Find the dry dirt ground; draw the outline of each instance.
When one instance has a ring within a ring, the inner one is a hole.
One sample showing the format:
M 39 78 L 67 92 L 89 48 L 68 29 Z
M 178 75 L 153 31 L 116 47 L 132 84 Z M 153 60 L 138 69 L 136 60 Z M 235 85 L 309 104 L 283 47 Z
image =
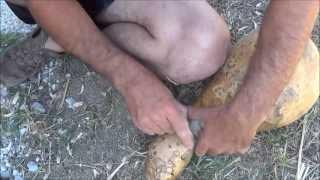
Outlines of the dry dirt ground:
M 84 64 L 69 56 L 64 56 L 58 59 L 52 59 L 42 70 L 38 75 L 27 82 L 9 89 L 3 86 L 0 87 L 1 101 L 1 133 L 0 146 L 1 150 L 0 163 L 1 177 L 9 176 L 18 179 L 108 179 L 115 173 L 114 179 L 143 179 L 144 158 L 147 144 L 152 138 L 142 134 L 133 127 L 122 98 L 114 88 Z M 257 135 L 248 153 L 242 156 L 195 157 L 179 179 L 183 180 L 230 179 L 293 179 L 297 176 L 303 179 L 320 179 L 320 156 L 319 141 L 320 129 L 319 100 L 310 111 L 298 121 L 288 127 L 274 130 Z M 230 28 L 234 42 L 259 26 L 267 3 L 261 0 L 236 1 L 214 0 L 210 2 L 226 20 Z M 187 104 L 191 104 L 203 86 L 203 81 L 194 84 L 175 87 L 170 84 L 170 88 L 178 99 Z M 13 34 L 0 35 L 1 50 L 16 41 L 19 35 Z M 319 48 L 319 22 L 314 29 L 313 38 Z

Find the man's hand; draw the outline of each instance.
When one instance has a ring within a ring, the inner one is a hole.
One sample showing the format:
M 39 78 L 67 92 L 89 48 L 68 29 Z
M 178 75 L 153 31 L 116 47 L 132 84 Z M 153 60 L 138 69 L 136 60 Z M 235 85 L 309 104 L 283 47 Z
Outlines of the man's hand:
M 254 136 L 256 132 L 255 126 L 250 125 L 248 121 L 242 116 L 239 114 L 246 114 L 241 110 L 235 111 L 223 106 L 215 108 L 192 108 L 192 107 L 188 110 L 189 118 L 193 120 L 199 120 L 203 122 L 203 129 L 200 134 L 197 145 L 195 150 L 198 157 L 207 153 L 211 155 L 224 154 L 245 153 L 249 148 L 251 141 Z
M 176 133 L 181 139 L 184 144 L 191 149 L 193 145 L 192 133 L 189 129 L 186 117 L 186 109 L 182 105 L 175 101 L 167 88 L 159 81 L 155 75 L 134 59 L 116 47 L 95 25 L 88 15 L 82 8 L 80 4 L 75 0 L 66 1 L 30 0 L 27 5 L 33 16 L 37 21 L 50 35 L 56 41 L 68 52 L 78 57 L 84 62 L 92 66 L 98 72 L 112 82 L 113 84 L 125 98 L 130 112 L 133 117 L 135 125 L 142 130 L 150 134 Z
M 202 109 L 197 109 L 191 108 L 188 112 L 191 119 L 199 119 L 204 121 L 204 129 L 197 144 L 196 151 L 198 155 L 202 155 L 206 153 L 212 154 L 233 153 L 242 153 L 247 149 L 259 126 L 264 120 L 267 113 L 269 112 L 292 75 L 307 42 L 319 10 L 319 1 L 315 0 L 301 1 L 277 1 L 275 0 L 270 2 L 269 6 L 264 17 L 257 44 L 256 51 L 251 60 L 246 77 L 234 99 L 226 107 Z
M 122 93 L 125 98 L 127 103 L 128 109 L 133 119 L 134 125 L 144 132 L 150 135 L 159 134 L 171 133 L 175 133 L 179 136 L 185 146 L 186 145 L 189 149 L 193 149 L 193 136 L 189 128 L 187 118 L 187 111 L 186 107 L 185 107 L 175 100 L 170 91 L 154 76 L 144 76 L 140 78 L 137 78 L 136 82 L 133 82 L 128 85 L 127 91 Z

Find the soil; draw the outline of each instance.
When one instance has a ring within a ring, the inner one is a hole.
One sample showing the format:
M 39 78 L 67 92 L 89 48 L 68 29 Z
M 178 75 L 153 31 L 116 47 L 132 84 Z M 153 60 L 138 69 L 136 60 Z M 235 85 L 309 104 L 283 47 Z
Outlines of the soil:
M 109 83 L 93 72 L 89 72 L 85 65 L 76 60 L 69 60 L 63 63 L 64 68 L 57 68 L 54 79 L 63 79 L 66 72 L 70 72 L 70 79 L 63 83 L 66 85 L 69 81 L 68 90 L 66 96 L 71 97 L 80 102 L 85 102 L 82 106 L 74 110 L 66 108 L 66 104 L 60 110 L 59 107 L 62 100 L 65 89 L 65 87 L 54 93 L 58 96 L 54 101 L 47 105 L 53 107 L 50 111 L 54 114 L 54 118 L 48 118 L 45 127 L 55 126 L 48 132 L 42 132 L 49 134 L 47 142 L 51 142 L 51 167 L 49 179 L 105 179 L 122 162 L 123 158 L 128 158 L 128 162 L 116 175 L 117 179 L 138 179 L 135 177 L 142 177 L 143 169 L 143 152 L 145 149 L 145 143 L 148 139 L 134 127 L 122 98 L 115 89 L 113 89 Z M 48 173 L 48 166 L 45 172 L 37 174 L 37 178 L 43 179 L 41 177 Z M 34 173 L 24 177 L 28 178 L 34 177 Z M 44 157 L 45 161 L 49 162 L 49 157 Z M 47 145 L 46 156 L 49 150 Z M 59 130 L 65 131 L 59 134 Z

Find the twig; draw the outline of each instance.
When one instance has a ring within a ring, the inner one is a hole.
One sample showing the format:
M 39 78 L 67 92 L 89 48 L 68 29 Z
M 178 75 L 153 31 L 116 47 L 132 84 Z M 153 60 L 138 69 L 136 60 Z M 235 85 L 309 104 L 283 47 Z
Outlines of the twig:
M 223 168 L 218 172 L 221 172 L 225 170 L 225 169 L 231 166 L 236 163 L 241 161 L 241 158 L 239 157 L 237 158 L 228 164 Z
M 107 180 L 112 180 L 113 178 L 116 174 L 124 165 L 128 163 L 128 159 L 130 159 L 128 157 L 124 157 L 121 161 L 121 163 L 107 178 Z
M 51 154 L 52 144 L 50 140 L 49 145 L 49 175 L 51 171 Z
M 121 163 L 107 178 L 107 180 L 112 180 L 113 178 L 116 174 L 124 165 L 128 163 L 130 158 L 136 154 L 138 152 L 132 152 L 129 156 L 125 156 L 121 161 Z
M 61 110 L 64 104 L 64 103 L 68 89 L 69 88 L 70 78 L 67 78 L 67 80 L 64 91 L 63 97 L 59 107 L 60 111 Z
M 48 174 L 47 172 L 43 178 L 44 180 L 48 179 L 49 176 L 51 172 L 51 152 L 52 144 L 50 140 L 49 143 L 49 161 L 48 170 Z
M 125 146 L 120 146 L 121 149 L 130 153 L 131 153 L 130 156 L 130 157 L 134 155 L 135 154 L 137 156 L 145 157 L 147 153 L 148 152 L 140 152 L 131 148 L 130 146 L 124 147 Z
M 28 89 L 27 96 L 29 96 L 31 92 L 32 86 L 32 84 L 30 84 Z
M 35 172 L 37 173 L 32 177 L 32 180 L 36 180 L 37 176 L 39 175 L 39 171 Z
M 76 164 L 69 164 L 72 165 L 77 166 L 81 168 L 84 167 L 94 169 L 98 169 L 96 168 L 98 167 L 87 164 L 78 163 Z
M 306 121 L 304 118 L 303 125 L 303 126 L 301 138 L 299 150 L 298 161 L 296 176 L 295 180 L 296 178 L 296 180 L 300 180 L 302 176 L 303 170 L 302 171 L 303 164 L 302 164 L 303 148 L 304 140 L 306 125 Z

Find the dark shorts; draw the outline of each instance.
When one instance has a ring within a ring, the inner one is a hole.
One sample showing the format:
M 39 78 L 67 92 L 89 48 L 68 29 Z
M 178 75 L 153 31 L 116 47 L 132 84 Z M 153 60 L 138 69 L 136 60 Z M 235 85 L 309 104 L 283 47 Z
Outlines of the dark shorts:
M 97 15 L 105 8 L 109 6 L 114 1 L 112 0 L 77 0 L 89 15 L 92 19 L 93 18 Z M 10 3 L 6 1 L 11 10 L 13 11 L 15 15 L 25 23 L 30 24 L 36 24 L 35 20 L 34 19 L 31 14 L 27 8 L 23 7 Z

